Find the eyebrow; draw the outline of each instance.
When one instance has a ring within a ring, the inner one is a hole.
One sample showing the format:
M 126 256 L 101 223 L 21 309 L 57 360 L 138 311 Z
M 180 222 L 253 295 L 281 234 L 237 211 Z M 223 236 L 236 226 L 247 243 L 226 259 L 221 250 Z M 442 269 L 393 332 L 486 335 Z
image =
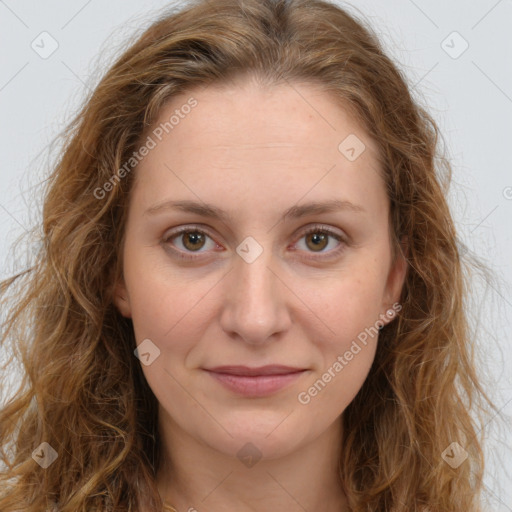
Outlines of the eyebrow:
M 229 213 L 213 205 L 205 203 L 188 200 L 172 200 L 159 203 L 152 206 L 145 211 L 144 215 L 153 215 L 171 209 L 176 209 L 185 212 L 216 219 L 223 221 L 230 221 L 232 217 Z M 295 205 L 287 209 L 282 216 L 281 220 L 300 218 L 312 214 L 328 213 L 341 210 L 346 210 L 358 213 L 365 213 L 366 211 L 362 206 L 354 204 L 346 200 L 332 200 L 321 202 L 310 202 L 299 205 Z

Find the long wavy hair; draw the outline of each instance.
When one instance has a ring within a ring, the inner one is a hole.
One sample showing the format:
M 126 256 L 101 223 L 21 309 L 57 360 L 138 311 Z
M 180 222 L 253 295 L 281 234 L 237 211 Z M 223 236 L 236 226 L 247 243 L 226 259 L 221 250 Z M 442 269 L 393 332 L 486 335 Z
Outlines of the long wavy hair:
M 62 151 L 44 183 L 42 221 L 30 234 L 40 237 L 39 252 L 28 268 L 1 282 L 3 348 L 10 341 L 11 358 L 4 364 L 3 383 L 7 384 L 7 370 L 14 359 L 20 362 L 24 374 L 19 386 L 0 411 L 0 511 L 42 512 L 57 504 L 59 511 L 137 511 L 144 502 L 150 510 L 163 510 L 155 479 L 160 461 L 156 400 L 133 353 L 136 346 L 131 319 L 123 318 L 113 304 L 113 285 L 122 274 L 121 248 L 128 204 L 136 167 L 120 179 L 118 171 L 132 156 L 168 100 L 189 89 L 252 74 L 268 85 L 299 82 L 319 84 L 358 119 L 378 145 L 389 199 L 394 251 L 401 251 L 409 265 L 398 317 L 381 331 L 373 366 L 361 390 L 342 415 L 344 438 L 339 460 L 339 477 L 353 512 L 479 511 L 483 474 L 483 424 L 492 406 L 476 367 L 468 306 L 470 254 L 462 255 L 446 197 L 452 173 L 448 159 L 439 152 L 440 132 L 430 114 L 412 96 L 406 77 L 385 53 L 371 27 L 335 4 L 320 0 L 191 0 L 177 9 L 167 7 L 116 59 L 62 133 Z M 469 454 L 460 467 L 452 468 L 441 455 L 455 441 Z M 44 469 L 35 461 L 47 442 L 59 456 Z M 405 236 L 409 247 L 406 255 L 399 242 Z

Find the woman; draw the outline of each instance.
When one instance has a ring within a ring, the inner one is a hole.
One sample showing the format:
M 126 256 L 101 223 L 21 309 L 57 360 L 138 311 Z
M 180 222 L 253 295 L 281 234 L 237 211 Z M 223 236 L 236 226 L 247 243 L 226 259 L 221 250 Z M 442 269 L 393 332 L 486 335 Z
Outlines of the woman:
M 11 339 L 28 375 L 15 396 L 1 411 L 0 428 L 5 470 L 1 475 L 1 511 L 178 510 L 463 511 L 478 511 L 483 469 L 481 433 L 471 420 L 470 402 L 478 414 L 488 402 L 474 369 L 464 301 L 465 285 L 454 225 L 445 197 L 450 168 L 446 160 L 436 160 L 437 128 L 429 114 L 412 100 L 405 79 L 382 50 L 371 30 L 339 7 L 320 0 L 196 1 L 157 20 L 113 65 L 70 126 L 66 145 L 45 191 L 42 249 L 36 265 L 2 284 L 2 294 L 19 282 L 2 334 Z

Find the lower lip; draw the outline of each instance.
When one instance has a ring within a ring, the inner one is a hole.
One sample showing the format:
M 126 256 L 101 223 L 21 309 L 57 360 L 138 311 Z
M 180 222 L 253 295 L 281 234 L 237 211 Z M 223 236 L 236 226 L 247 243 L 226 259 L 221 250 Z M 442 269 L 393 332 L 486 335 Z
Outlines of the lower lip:
M 295 372 L 287 374 L 277 375 L 244 376 L 208 371 L 209 374 L 229 389 L 234 392 L 241 395 L 251 397 L 261 397 L 270 395 L 284 388 L 302 376 L 306 371 Z

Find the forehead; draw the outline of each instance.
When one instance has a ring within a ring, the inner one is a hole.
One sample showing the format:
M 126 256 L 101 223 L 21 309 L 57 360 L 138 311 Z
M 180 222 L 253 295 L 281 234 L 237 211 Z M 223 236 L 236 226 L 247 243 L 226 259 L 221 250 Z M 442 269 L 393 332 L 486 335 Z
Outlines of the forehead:
M 337 156 L 339 142 L 351 134 L 358 135 L 370 152 L 376 152 L 376 146 L 357 119 L 349 113 L 347 106 L 317 84 L 288 82 L 277 85 L 264 85 L 249 77 L 234 82 L 211 84 L 203 88 L 194 88 L 171 99 L 161 110 L 155 125 L 161 125 L 183 110 L 180 119 L 173 118 L 180 123 L 172 127 L 168 135 L 175 140 L 176 149 L 199 147 L 237 147 L 241 149 L 250 149 L 262 145 L 270 149 L 274 147 L 292 147 L 297 151 L 302 147 L 312 153 L 312 149 L 333 150 Z M 198 104 L 191 110 L 187 106 L 192 97 Z
M 377 207 L 385 198 L 377 146 L 349 111 L 318 85 L 292 82 L 270 86 L 248 79 L 228 84 L 211 84 L 204 88 L 194 88 L 171 99 L 161 110 L 149 136 L 160 127 L 161 139 L 137 167 L 137 185 L 144 188 L 146 197 L 156 200 L 165 198 L 171 190 L 181 198 L 208 199 L 212 197 L 237 198 L 254 203 L 264 201 L 299 200 L 304 196 L 307 201 L 337 197 L 358 202 L 374 201 Z

